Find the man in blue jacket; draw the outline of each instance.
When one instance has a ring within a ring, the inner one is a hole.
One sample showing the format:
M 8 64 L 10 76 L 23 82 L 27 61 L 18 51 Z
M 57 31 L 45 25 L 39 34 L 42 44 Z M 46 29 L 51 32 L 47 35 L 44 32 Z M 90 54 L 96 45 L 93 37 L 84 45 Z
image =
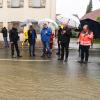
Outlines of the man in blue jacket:
M 41 39 L 43 46 L 43 53 L 41 57 L 45 57 L 46 53 L 47 55 L 47 57 L 50 58 L 51 57 L 50 44 L 50 37 L 52 33 L 51 27 L 50 29 L 47 25 L 48 24 L 44 24 L 43 27 L 43 29 L 41 31 Z

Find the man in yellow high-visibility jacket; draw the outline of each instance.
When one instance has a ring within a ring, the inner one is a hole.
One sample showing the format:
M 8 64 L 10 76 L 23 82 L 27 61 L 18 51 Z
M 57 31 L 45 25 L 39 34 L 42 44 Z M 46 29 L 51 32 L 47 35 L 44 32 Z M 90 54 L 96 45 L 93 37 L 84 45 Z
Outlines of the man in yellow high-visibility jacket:
M 25 29 L 23 31 L 24 37 L 24 41 L 22 43 L 22 47 L 25 45 L 23 44 L 27 42 L 28 43 L 28 26 L 27 26 L 23 28 Z M 28 45 L 29 45 L 30 44 L 28 44 Z

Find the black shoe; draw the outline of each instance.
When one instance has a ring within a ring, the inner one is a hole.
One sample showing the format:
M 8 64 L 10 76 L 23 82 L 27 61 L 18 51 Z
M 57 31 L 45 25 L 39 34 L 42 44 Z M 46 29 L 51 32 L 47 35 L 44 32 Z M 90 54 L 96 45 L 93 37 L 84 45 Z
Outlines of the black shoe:
M 64 62 L 67 62 L 68 60 L 69 59 L 65 59 Z
M 51 55 L 46 56 L 49 58 L 51 58 Z
M 34 57 L 37 55 L 33 54 L 33 58 Z
M 43 54 L 40 56 L 43 58 L 46 56 Z
M 87 61 L 83 62 L 86 64 L 89 62 Z
M 83 60 L 81 60 L 77 62 L 81 63 L 85 63 L 84 62 Z
M 19 55 L 16 57 L 20 58 L 23 56 Z
M 61 53 L 57 53 L 55 54 L 59 56 L 60 54 Z
M 15 58 L 17 57 L 13 55 L 10 57 Z
M 58 58 L 58 60 L 63 61 L 63 59 L 62 58 Z

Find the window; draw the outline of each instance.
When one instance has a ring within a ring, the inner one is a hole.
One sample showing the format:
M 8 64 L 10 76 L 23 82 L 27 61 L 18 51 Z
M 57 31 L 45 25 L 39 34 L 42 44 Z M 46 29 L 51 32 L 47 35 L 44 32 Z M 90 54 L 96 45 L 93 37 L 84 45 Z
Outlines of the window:
M 0 0 L 0 8 L 2 8 L 3 2 L 3 0 Z
M 11 0 L 11 7 L 16 7 L 14 8 L 20 7 L 20 0 Z
M 32 0 L 32 6 L 35 7 L 40 7 L 41 5 L 41 0 Z
M 33 8 L 31 7 L 38 8 L 45 8 L 46 2 L 46 0 L 29 0 L 29 7 L 30 7 Z
M 22 8 L 24 5 L 24 0 L 8 0 L 8 8 Z

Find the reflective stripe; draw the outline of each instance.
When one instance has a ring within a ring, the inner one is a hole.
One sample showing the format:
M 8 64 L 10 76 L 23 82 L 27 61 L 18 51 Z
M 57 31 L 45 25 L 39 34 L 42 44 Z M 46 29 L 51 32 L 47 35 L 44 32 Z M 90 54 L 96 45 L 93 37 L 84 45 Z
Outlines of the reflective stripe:
M 91 45 L 91 42 L 89 41 L 80 41 L 80 44 L 85 45 Z
M 79 43 L 82 45 L 89 45 L 90 47 L 91 43 Z

